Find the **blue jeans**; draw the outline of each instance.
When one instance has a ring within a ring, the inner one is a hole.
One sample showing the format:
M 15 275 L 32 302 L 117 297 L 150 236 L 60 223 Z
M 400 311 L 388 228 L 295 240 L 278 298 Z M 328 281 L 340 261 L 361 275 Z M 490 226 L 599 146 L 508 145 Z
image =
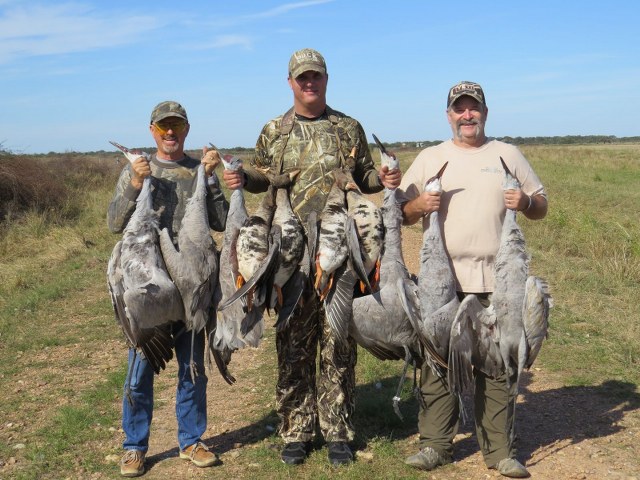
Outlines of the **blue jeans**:
M 178 442 L 181 450 L 200 441 L 207 427 L 206 394 L 207 378 L 204 367 L 204 330 L 194 337 L 194 359 L 197 375 L 194 383 L 191 378 L 189 366 L 191 353 L 192 333 L 185 330 L 175 338 L 175 352 L 178 363 L 178 379 L 176 399 L 176 415 L 178 427 Z M 154 372 L 147 360 L 137 354 L 132 368 L 131 364 L 134 356 L 134 349 L 129 349 L 129 365 L 123 400 L 123 409 L 122 426 L 126 436 L 123 445 L 124 449 L 147 451 L 153 412 L 153 396 Z M 127 397 L 126 384 L 129 383 L 131 403 Z M 174 329 L 175 334 L 184 324 L 178 323 Z

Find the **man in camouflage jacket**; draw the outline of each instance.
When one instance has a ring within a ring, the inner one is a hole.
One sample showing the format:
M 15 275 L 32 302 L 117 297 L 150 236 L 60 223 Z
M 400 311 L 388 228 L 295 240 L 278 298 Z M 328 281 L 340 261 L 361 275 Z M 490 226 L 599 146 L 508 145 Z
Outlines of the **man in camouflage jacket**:
M 294 108 L 265 124 L 257 141 L 255 157 L 249 166 L 239 171 L 224 170 L 224 181 L 230 189 L 242 188 L 254 193 L 266 191 L 269 183 L 265 172 L 276 174 L 297 169 L 301 171 L 290 190 L 290 201 L 294 211 L 305 227 L 310 211 L 320 215 L 333 182 L 331 170 L 345 166 L 345 161 L 355 147 L 354 179 L 364 193 L 380 192 L 384 187 L 395 188 L 400 184 L 401 172 L 384 167 L 379 171 L 375 170 L 363 128 L 356 120 L 330 108 L 326 103 L 327 74 L 325 61 L 321 54 L 311 49 L 303 49 L 294 53 L 290 59 L 288 82 L 294 95 Z M 277 409 L 281 422 L 279 433 L 286 444 L 282 452 L 282 461 L 289 464 L 302 464 L 309 453 L 317 422 L 328 445 L 329 460 L 334 465 L 350 463 L 354 458 L 348 444 L 354 437 L 353 425 L 356 352 L 356 342 L 350 338 L 345 342 L 338 342 L 326 323 L 321 303 L 309 281 L 302 308 L 298 308 L 284 330 L 277 332 L 276 343 L 278 355 L 278 378 L 276 390 Z M 320 348 L 320 369 L 316 375 L 316 359 L 319 344 Z

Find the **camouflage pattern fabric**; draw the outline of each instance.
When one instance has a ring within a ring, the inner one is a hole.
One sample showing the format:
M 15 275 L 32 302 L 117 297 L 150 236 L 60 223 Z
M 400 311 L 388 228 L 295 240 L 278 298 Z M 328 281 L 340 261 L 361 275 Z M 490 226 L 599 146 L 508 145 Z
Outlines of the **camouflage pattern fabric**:
M 305 295 L 304 307 L 299 307 L 289 322 L 289 328 L 277 333 L 276 342 L 278 357 L 279 378 L 276 387 L 276 401 L 278 414 L 281 422 L 279 432 L 285 442 L 302 441 L 312 441 L 317 422 L 326 441 L 352 441 L 354 436 L 352 421 L 355 405 L 355 380 L 356 346 L 355 341 L 350 338 L 346 343 L 336 342 L 335 337 L 327 325 L 321 303 L 310 286 Z M 316 375 L 316 357 L 319 343 L 320 352 L 319 375 Z
M 281 135 L 280 126 L 283 117 L 279 116 L 265 125 L 257 141 L 255 156 L 250 166 L 259 171 L 267 170 L 273 173 L 287 172 L 296 169 L 302 170 L 290 192 L 290 200 L 295 213 L 304 226 L 309 212 L 315 211 L 319 214 L 323 207 L 333 182 L 331 170 L 342 166 L 354 147 L 356 162 L 353 178 L 364 193 L 374 193 L 382 190 L 382 186 L 379 182 L 363 129 L 359 123 L 354 119 L 327 107 L 327 111 L 321 118 L 312 120 L 297 117 L 290 133 L 286 136 Z M 329 119 L 330 114 L 336 120 L 335 126 Z M 249 183 L 246 189 L 253 191 Z
M 181 225 L 187 202 L 193 193 L 197 182 L 196 174 L 200 161 L 189 157 L 177 162 L 171 162 L 169 169 L 168 162 L 160 163 L 154 156 L 151 161 L 153 197 L 153 208 L 161 211 L 159 227 L 168 229 L 175 243 L 177 237 L 177 233 Z M 108 225 L 110 230 L 115 233 L 122 232 L 135 209 L 136 201 L 139 191 L 133 188 L 130 183 L 132 175 L 131 166 L 127 164 L 123 169 L 118 180 L 115 193 L 108 210 Z M 207 203 L 208 216 L 210 228 L 217 231 L 224 231 L 228 209 L 228 203 L 220 189 L 212 185 L 208 186 Z
M 277 409 L 281 422 L 279 433 L 286 442 L 312 440 L 317 423 L 326 441 L 351 441 L 354 435 L 352 420 L 355 404 L 355 382 L 356 344 L 350 337 L 345 343 L 337 342 L 326 322 L 322 306 L 310 283 L 304 295 L 304 307 L 298 307 L 286 328 L 276 334 L 279 375 L 276 390 Z M 257 141 L 255 157 L 246 170 L 247 176 L 246 190 L 256 193 L 267 189 L 265 171 L 276 174 L 297 169 L 301 171 L 290 191 L 290 200 L 295 213 L 306 228 L 308 214 L 313 211 L 320 215 L 334 180 L 330 172 L 334 169 L 345 165 L 345 161 L 355 146 L 355 165 L 353 178 L 364 193 L 374 193 L 382 190 L 369 150 L 364 131 L 358 122 L 342 113 L 327 107 L 324 115 L 316 119 L 295 118 L 291 131 L 286 135 L 281 132 L 281 124 L 284 116 L 280 116 L 266 124 Z M 319 371 L 316 371 L 316 359 L 320 349 Z

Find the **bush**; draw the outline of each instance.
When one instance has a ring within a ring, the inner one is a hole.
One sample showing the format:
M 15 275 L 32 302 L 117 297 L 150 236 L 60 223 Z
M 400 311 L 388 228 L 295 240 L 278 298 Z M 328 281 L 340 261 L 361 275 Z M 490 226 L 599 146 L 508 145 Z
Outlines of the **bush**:
M 19 215 L 25 211 L 32 209 L 43 211 L 58 208 L 66 202 L 68 193 L 62 181 L 60 172 L 48 168 L 43 162 L 30 157 L 20 157 L 12 155 L 3 155 L 0 161 L 0 220 Z
M 105 185 L 114 185 L 122 164 L 118 161 L 119 157 L 109 154 L 102 156 L 79 154 L 53 154 L 38 156 L 18 155 L 3 153 L 0 157 L 0 222 L 18 218 L 28 211 L 33 211 L 45 213 L 54 212 L 56 219 L 72 217 L 82 208 L 81 201 L 82 192 Z

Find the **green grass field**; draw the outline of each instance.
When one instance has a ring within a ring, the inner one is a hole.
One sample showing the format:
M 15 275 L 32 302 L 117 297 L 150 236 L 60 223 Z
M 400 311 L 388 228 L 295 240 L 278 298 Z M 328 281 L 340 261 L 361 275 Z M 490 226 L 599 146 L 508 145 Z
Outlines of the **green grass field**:
M 55 202 L 35 203 L 24 212 L 7 203 L 0 233 L 0 467 L 0 477 L 23 479 L 50 478 L 117 478 L 117 466 L 104 460 L 110 454 L 119 455 L 119 427 L 121 390 L 126 368 L 124 340 L 114 320 L 106 285 L 106 266 L 117 237 L 106 228 L 106 210 L 123 160 L 117 154 L 88 155 L 63 154 L 30 160 L 43 169 L 57 172 L 52 178 L 65 183 L 66 193 Z M 529 146 L 521 148 L 544 183 L 549 196 L 549 215 L 542 221 L 521 220 L 532 262 L 533 273 L 549 280 L 555 302 L 550 321 L 550 333 L 538 360 L 564 387 L 612 385 L 609 392 L 624 401 L 637 398 L 640 375 L 640 229 L 640 145 L 597 145 L 589 146 Z M 377 361 L 361 349 L 358 366 L 357 445 L 373 453 L 372 461 L 360 462 L 338 473 L 340 478 L 427 478 L 410 472 L 398 461 L 407 445 L 398 443 L 415 433 L 416 403 L 411 397 L 409 376 L 403 394 L 404 423 L 389 413 L 402 364 Z M 267 333 L 267 346 L 256 355 L 252 376 L 261 377 L 263 387 L 250 394 L 255 408 L 246 415 L 259 425 L 273 424 L 274 355 L 272 333 Z M 262 444 L 241 454 L 243 466 L 232 474 L 222 469 L 209 473 L 217 478 L 240 476 L 259 478 L 295 478 L 268 447 Z M 328 467 L 323 454 L 315 453 L 303 470 L 305 478 L 332 478 L 337 475 Z M 415 155 L 417 150 L 398 151 L 404 171 Z M 238 386 L 236 405 L 248 409 Z M 174 385 L 160 383 L 157 396 Z M 163 396 L 156 405 L 172 403 Z M 278 441 L 273 433 L 268 436 L 276 445 Z M 252 464 L 264 466 L 257 472 Z

